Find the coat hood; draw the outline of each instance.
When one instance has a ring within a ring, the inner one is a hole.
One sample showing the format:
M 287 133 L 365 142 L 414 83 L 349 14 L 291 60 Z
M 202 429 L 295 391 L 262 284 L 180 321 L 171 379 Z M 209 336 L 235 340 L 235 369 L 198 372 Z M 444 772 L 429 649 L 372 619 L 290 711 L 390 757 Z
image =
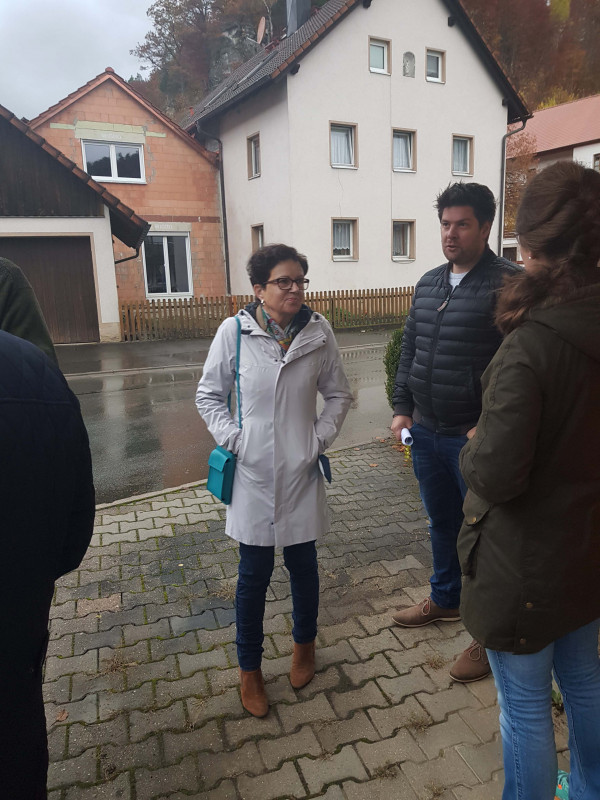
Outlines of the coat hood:
M 551 329 L 561 338 L 568 342 L 594 360 L 600 361 L 600 283 L 574 291 L 564 302 L 549 307 L 533 309 L 530 315 L 530 319 Z

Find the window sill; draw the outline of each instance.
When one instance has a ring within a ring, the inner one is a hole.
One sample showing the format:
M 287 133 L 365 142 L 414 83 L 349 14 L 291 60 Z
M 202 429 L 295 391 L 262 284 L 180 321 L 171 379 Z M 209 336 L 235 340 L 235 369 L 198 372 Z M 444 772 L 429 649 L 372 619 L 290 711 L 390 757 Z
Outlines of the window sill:
M 331 168 L 336 169 L 358 170 L 358 165 L 335 164 L 331 164 Z
M 191 293 L 184 293 L 170 294 L 160 293 L 153 294 L 147 293 L 145 297 L 149 300 L 157 300 L 180 299 L 193 299 L 194 295 Z
M 426 77 L 426 81 L 432 83 L 441 84 L 445 84 L 445 80 L 443 80 L 438 78 Z
M 378 74 L 390 76 L 390 72 L 386 70 L 381 70 L 376 68 L 370 67 L 370 72 L 374 74 Z
M 474 172 L 460 172 L 452 170 L 452 175 L 456 176 L 465 177 L 473 177 Z
M 398 262 L 410 263 L 415 261 L 415 258 L 412 256 L 405 257 L 401 256 L 392 256 L 392 261 L 397 263 Z
M 354 262 L 358 261 L 358 258 L 353 256 L 332 256 L 332 260 L 336 262 L 339 261 Z
M 416 169 L 412 168 L 393 168 L 393 172 L 396 173 L 405 173 L 414 174 L 416 173 Z
M 137 179 L 117 178 L 98 176 L 93 176 L 89 176 L 94 180 L 99 183 L 110 183 L 133 184 L 140 184 L 144 185 L 148 182 L 144 179 Z
M 261 173 L 259 173 L 255 175 L 250 175 L 248 176 L 248 180 L 253 180 L 261 177 Z

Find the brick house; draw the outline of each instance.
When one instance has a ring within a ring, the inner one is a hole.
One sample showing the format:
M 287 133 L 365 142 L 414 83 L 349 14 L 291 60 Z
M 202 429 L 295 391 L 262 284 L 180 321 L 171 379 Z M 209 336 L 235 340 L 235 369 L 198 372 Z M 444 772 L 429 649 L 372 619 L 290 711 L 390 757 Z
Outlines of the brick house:
M 105 71 L 29 122 L 30 127 L 67 156 L 100 183 L 116 193 L 123 202 L 152 225 L 137 256 L 115 265 L 119 303 L 149 299 L 182 298 L 221 295 L 226 291 L 219 185 L 218 159 L 139 94 L 108 66 Z M 114 241 L 115 262 L 133 256 L 119 241 Z
M 0 256 L 8 258 L 19 265 L 33 286 L 55 344 L 120 340 L 119 308 L 115 276 L 114 242 L 129 252 L 139 249 L 150 225 L 105 187 L 96 182 L 75 163 L 33 131 L 6 108 L 0 106 Z

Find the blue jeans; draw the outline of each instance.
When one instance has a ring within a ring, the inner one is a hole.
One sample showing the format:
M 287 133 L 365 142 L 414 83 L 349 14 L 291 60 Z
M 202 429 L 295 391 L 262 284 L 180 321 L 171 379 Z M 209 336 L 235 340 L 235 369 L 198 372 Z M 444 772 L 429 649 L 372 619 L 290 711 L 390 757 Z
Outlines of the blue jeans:
M 240 558 L 235 606 L 236 610 L 236 641 L 239 667 L 247 672 L 261 667 L 264 635 L 263 628 L 266 594 L 274 567 L 274 547 L 239 544 Z M 316 639 L 319 598 L 319 580 L 315 540 L 283 548 L 284 563 L 290 575 L 293 611 L 293 626 L 292 635 L 295 642 L 302 645 Z
M 421 498 L 430 522 L 430 531 L 433 559 L 433 574 L 430 579 L 432 600 L 440 607 L 454 609 L 460 606 L 461 572 L 456 549 L 458 535 L 463 519 L 462 507 L 466 489 L 459 467 L 459 454 L 467 439 L 465 435 L 453 436 L 434 433 L 415 422 L 410 430 L 414 440 L 411 450 L 414 471 L 419 484 Z
M 503 800 L 553 800 L 556 785 L 557 763 L 551 705 L 552 671 L 561 692 L 568 720 L 570 757 L 569 800 L 598 800 L 600 796 L 600 663 L 598 655 L 599 619 L 555 641 L 538 653 L 523 655 L 487 650 L 498 694 L 505 775 Z

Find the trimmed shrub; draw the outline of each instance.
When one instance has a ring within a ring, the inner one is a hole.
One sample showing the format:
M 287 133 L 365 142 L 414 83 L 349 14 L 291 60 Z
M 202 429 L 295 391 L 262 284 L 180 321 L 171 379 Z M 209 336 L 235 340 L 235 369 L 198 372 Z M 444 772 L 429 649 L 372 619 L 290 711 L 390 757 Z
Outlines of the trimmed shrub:
M 383 361 L 386 375 L 385 388 L 389 405 L 393 410 L 393 404 L 392 400 L 394 388 L 395 379 L 401 352 L 401 345 L 404 328 L 404 323 L 393 334 L 386 348 Z

